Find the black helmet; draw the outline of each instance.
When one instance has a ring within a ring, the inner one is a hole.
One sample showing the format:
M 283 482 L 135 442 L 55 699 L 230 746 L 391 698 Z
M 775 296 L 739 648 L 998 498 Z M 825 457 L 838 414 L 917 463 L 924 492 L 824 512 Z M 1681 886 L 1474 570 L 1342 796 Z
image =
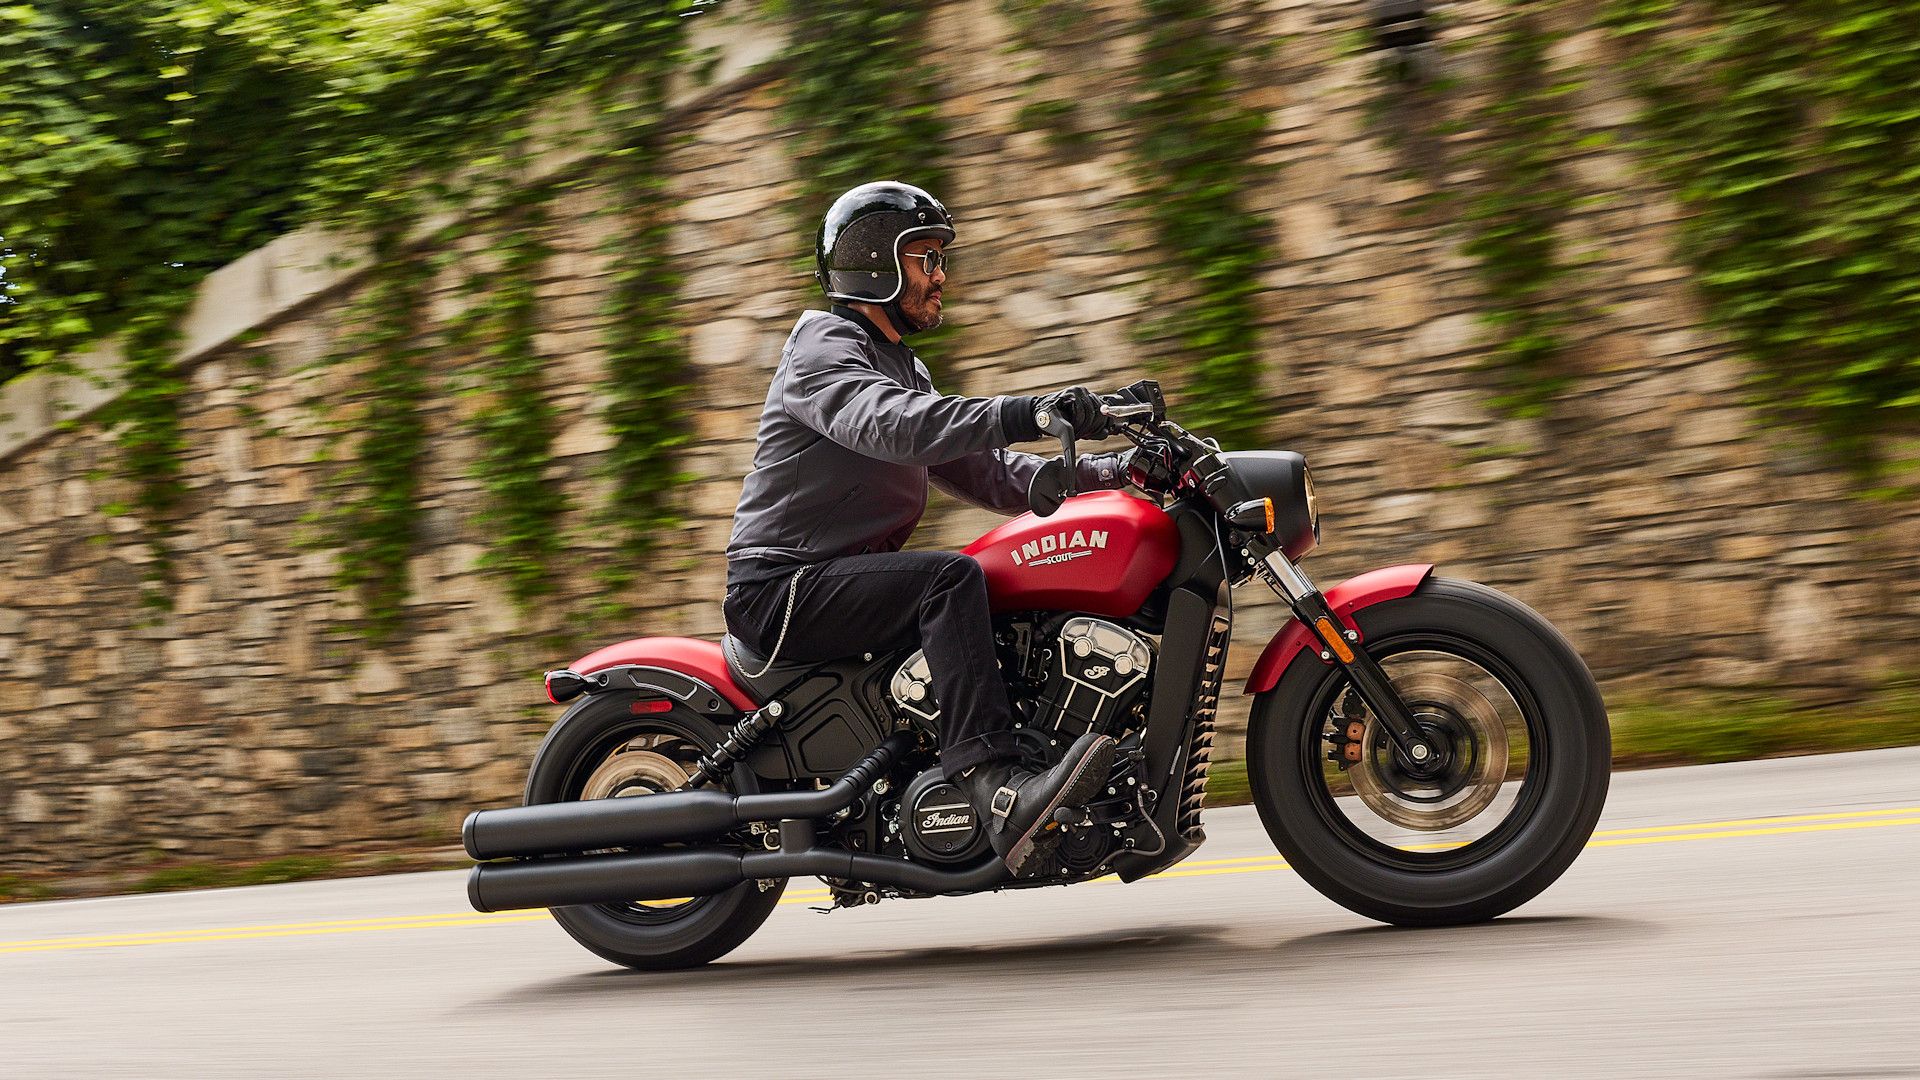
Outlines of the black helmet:
M 900 182 L 884 181 L 859 185 L 837 198 L 824 217 L 816 242 L 816 276 L 829 300 L 888 304 L 898 299 L 903 283 L 899 251 L 906 241 L 931 236 L 951 243 L 955 236 L 952 217 L 939 201 L 920 188 Z

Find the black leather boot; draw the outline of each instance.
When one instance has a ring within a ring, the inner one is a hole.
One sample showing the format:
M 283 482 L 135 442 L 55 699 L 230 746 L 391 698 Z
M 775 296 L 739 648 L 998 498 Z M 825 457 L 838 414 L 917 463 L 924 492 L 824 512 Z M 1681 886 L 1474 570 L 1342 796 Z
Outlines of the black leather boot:
M 1015 760 L 991 761 L 971 768 L 955 779 L 986 826 L 991 845 L 1016 877 L 1037 874 L 1045 867 L 1062 834 L 1052 817 L 1056 808 L 1082 806 L 1104 787 L 1115 757 L 1116 741 L 1106 736 L 1088 732 L 1073 743 L 1060 763 L 1042 772 L 1029 771 Z

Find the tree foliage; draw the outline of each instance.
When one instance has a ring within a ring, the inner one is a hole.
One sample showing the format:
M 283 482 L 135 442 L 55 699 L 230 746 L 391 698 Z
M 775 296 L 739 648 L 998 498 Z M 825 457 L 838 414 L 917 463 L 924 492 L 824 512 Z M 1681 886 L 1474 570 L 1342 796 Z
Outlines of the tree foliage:
M 1610 27 L 1631 49 L 1643 98 L 1643 145 L 1658 175 L 1672 185 L 1689 213 L 1681 224 L 1683 243 L 1712 318 L 1756 364 L 1769 398 L 1783 414 L 1813 423 L 1849 461 L 1871 468 L 1873 436 L 1920 419 L 1920 98 L 1920 41 L 1912 34 L 1915 5 L 1908 0 L 1840 0 L 1813 6 L 1766 0 L 1744 3 L 1612 0 L 1604 9 Z
M 430 211 L 456 208 L 476 228 L 520 182 L 533 128 L 570 95 L 595 106 L 605 128 L 626 129 L 660 108 L 667 74 L 687 61 L 680 43 L 691 2 L 616 3 L 611 0 L 310 0 L 52 0 L 0 7 L 0 381 L 102 337 L 122 335 L 126 389 L 104 414 L 122 444 L 121 472 L 138 484 L 130 509 L 146 517 L 160 578 L 168 565 L 165 537 L 183 492 L 179 398 L 185 387 L 171 365 L 173 326 L 203 275 L 281 233 L 314 221 L 372 238 L 375 252 L 341 359 L 361 363 L 354 403 L 335 412 L 354 439 L 352 455 L 336 472 L 323 515 L 341 562 L 341 582 L 360 591 L 369 634 L 379 637 L 398 627 L 415 535 L 419 470 L 427 449 L 420 410 L 434 389 L 430 369 L 439 330 L 421 321 L 430 269 L 417 250 Z M 542 590 L 553 543 L 550 522 L 528 520 L 557 508 L 541 478 L 550 437 L 531 342 L 535 300 L 526 278 L 486 292 L 475 315 L 493 401 L 475 419 L 482 449 L 475 468 L 489 494 L 488 523 L 502 534 L 487 562 L 524 599 Z M 511 274 L 533 274 L 540 208 L 522 197 L 496 233 Z M 634 428 L 622 437 L 655 438 L 653 429 Z M 643 198 L 661 198 L 659 186 L 640 186 Z
M 673 61 L 685 3 L 596 0 L 307 0 L 45 0 L 0 8 L 0 299 L 0 378 L 121 329 L 158 297 L 192 288 L 201 276 L 278 234 L 312 219 L 354 225 L 415 213 L 420 196 L 440 195 L 512 158 L 516 129 L 563 89 L 604 85 Z

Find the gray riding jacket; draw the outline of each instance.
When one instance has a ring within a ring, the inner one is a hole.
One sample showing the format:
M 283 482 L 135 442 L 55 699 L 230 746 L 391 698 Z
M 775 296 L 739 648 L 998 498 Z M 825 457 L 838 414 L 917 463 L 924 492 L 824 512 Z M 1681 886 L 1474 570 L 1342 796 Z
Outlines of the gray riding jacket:
M 784 346 L 761 414 L 752 469 L 745 478 L 728 548 L 729 584 L 767 580 L 798 566 L 843 556 L 901 550 L 925 511 L 928 482 L 971 504 L 1009 515 L 1027 510 L 1029 481 L 1047 459 L 1004 449 L 1011 443 L 1038 439 L 1033 397 L 961 397 L 935 393 L 928 370 L 906 346 L 891 342 L 858 312 L 839 306 L 833 312 L 805 311 Z M 1077 477 L 1083 490 L 1119 487 L 1126 481 L 1119 454 L 1080 457 Z

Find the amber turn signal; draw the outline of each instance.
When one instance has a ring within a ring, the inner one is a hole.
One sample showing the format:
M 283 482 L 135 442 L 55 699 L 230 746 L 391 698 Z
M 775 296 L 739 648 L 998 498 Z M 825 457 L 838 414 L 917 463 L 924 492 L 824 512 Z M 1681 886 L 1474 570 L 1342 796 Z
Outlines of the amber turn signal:
M 1270 535 L 1274 532 L 1276 524 L 1276 515 L 1273 500 L 1269 497 L 1254 499 L 1235 504 L 1226 511 L 1227 520 L 1238 528 L 1250 530 L 1259 529 L 1265 534 Z
M 1340 631 L 1329 618 L 1322 616 L 1315 624 L 1322 638 L 1343 663 L 1351 663 L 1355 656 Z

